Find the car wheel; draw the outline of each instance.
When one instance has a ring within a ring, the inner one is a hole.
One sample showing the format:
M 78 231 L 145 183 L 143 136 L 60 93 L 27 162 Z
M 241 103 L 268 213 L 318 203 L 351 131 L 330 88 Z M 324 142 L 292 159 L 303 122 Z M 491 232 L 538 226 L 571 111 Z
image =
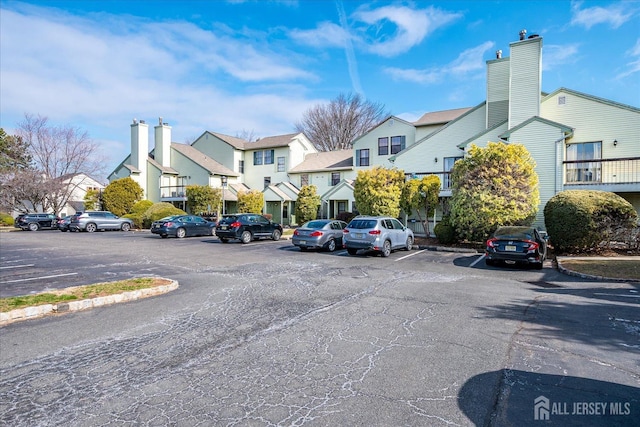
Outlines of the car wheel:
M 176 237 L 179 238 L 184 238 L 186 235 L 186 230 L 183 228 L 178 228 L 176 231 Z
M 300 248 L 300 251 L 305 252 L 309 249 L 308 248 L 303 246 L 298 247 Z
M 223 243 L 228 243 L 228 239 L 226 238 L 220 238 L 220 241 Z
M 282 233 L 278 230 L 274 230 L 272 234 L 272 238 L 275 242 L 276 241 L 280 240 L 281 234 Z
M 61 232 L 66 232 L 69 230 L 67 229 L 60 229 Z
M 252 235 L 250 231 L 244 231 L 241 235 L 241 239 L 240 239 L 244 244 L 249 243 L 252 241 Z
M 90 223 L 86 225 L 85 229 L 86 231 L 92 233 L 90 232 L 94 232 L 98 229 L 97 228 L 96 224 L 92 223 Z
M 492 260 L 491 259 L 485 258 L 485 264 L 488 266 L 494 266 L 495 264 L 496 263 Z
M 380 252 L 383 257 L 387 257 L 390 256 L 391 252 L 391 243 L 387 240 L 385 240 L 385 241 Z
M 36 231 L 40 228 L 39 227 L 38 223 L 37 223 L 33 222 L 35 223 L 31 223 L 28 225 L 28 229 L 31 231 Z
M 348 248 L 347 251 L 349 255 L 356 255 L 357 251 L 357 249 L 352 248 Z
M 166 238 L 169 236 L 166 234 L 161 234 L 161 238 Z
M 215 230 L 215 228 L 211 228 L 209 232 L 210 237 L 211 236 L 215 236 L 216 235 Z
M 334 239 L 330 239 L 326 247 L 326 249 L 330 252 L 331 252 L 335 251 L 336 247 L 336 243 Z
M 130 230 L 131 227 L 129 223 L 123 223 L 121 226 L 121 230 L 125 232 L 131 231 Z
M 405 250 L 408 251 L 409 251 L 412 249 L 413 243 L 413 238 L 410 236 L 408 236 L 406 242 Z
M 542 261 L 539 263 L 534 264 L 535 269 L 540 270 L 543 268 L 543 261 Z

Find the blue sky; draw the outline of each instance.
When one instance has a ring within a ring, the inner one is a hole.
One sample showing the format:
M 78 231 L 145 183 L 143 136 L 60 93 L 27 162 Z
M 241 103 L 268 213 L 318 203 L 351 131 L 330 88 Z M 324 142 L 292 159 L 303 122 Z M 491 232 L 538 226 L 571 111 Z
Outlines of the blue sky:
M 248 132 L 260 137 L 291 133 L 307 108 L 334 99 L 339 93 L 358 92 L 371 101 L 382 103 L 391 114 L 411 121 L 430 111 L 474 106 L 485 100 L 485 64 L 500 48 L 509 57 L 509 43 L 517 41 L 520 29 L 543 36 L 543 90 L 548 92 L 564 87 L 636 107 L 640 106 L 640 1 L 333 1 L 222 0 L 144 1 L 0 1 L 0 126 L 10 133 L 26 113 L 45 115 L 55 124 L 71 124 L 86 130 L 102 146 L 110 171 L 130 152 L 130 127 L 133 117 L 154 125 L 160 116 L 173 127 L 173 142 L 190 142 L 206 130 L 235 135 Z

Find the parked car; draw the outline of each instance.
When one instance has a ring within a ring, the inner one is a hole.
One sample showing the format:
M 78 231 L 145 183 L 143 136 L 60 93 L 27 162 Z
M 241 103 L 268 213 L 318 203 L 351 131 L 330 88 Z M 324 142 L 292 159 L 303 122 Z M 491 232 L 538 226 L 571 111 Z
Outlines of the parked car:
M 35 214 L 26 214 L 17 218 L 13 226 L 23 229 L 22 230 L 36 231 L 40 229 L 52 229 L 57 228 L 57 222 L 60 218 L 54 214 L 44 213 L 39 213 Z
M 108 211 L 92 211 L 88 212 L 84 212 L 79 215 L 72 217 L 70 222 L 69 229 L 75 231 L 81 231 L 94 232 L 98 230 L 117 230 L 128 231 L 132 228 L 134 224 L 132 220 L 127 218 L 122 218 Z
M 512 264 L 519 263 L 531 265 L 538 269 L 542 269 L 543 263 L 547 256 L 547 238 L 545 233 L 544 237 L 536 228 L 524 226 L 504 226 L 497 229 L 486 243 L 485 262 L 488 265 L 494 265 L 499 262 Z
M 342 248 L 343 232 L 344 228 L 347 226 L 346 222 L 338 220 L 322 219 L 307 222 L 295 230 L 292 239 L 292 243 L 303 251 L 310 249 L 324 249 L 332 252 L 337 248 Z
M 218 223 L 216 227 L 216 234 L 222 243 L 226 243 L 231 239 L 239 239 L 244 243 L 248 243 L 255 239 L 266 238 L 270 238 L 274 240 L 279 240 L 283 232 L 282 226 L 278 223 L 273 222 L 260 214 L 246 213 L 239 213 L 237 214 L 225 215 Z
M 58 220 L 57 223 L 57 227 L 61 232 L 65 232 L 69 231 L 69 227 L 71 222 L 72 217 L 80 215 L 83 212 L 77 212 L 74 214 L 65 216 L 65 217 Z
M 175 215 L 166 217 L 152 223 L 151 229 L 151 233 L 160 235 L 163 239 L 169 236 L 173 236 L 180 238 L 195 236 L 210 236 L 215 235 L 216 222 L 208 221 L 199 216 L 193 215 Z
M 351 220 L 351 221 L 343 231 L 343 243 L 349 254 L 354 255 L 360 250 L 374 251 L 378 252 L 384 257 L 388 257 L 394 249 L 398 249 L 411 250 L 414 240 L 414 235 L 412 230 L 403 225 L 400 221 L 395 218 L 380 216 L 376 217 L 372 216 L 358 216 Z

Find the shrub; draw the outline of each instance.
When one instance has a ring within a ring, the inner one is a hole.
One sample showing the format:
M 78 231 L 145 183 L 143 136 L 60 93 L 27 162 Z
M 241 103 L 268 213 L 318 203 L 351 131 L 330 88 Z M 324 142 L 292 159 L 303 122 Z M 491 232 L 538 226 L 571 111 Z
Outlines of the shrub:
M 251 190 L 238 193 L 237 197 L 238 199 L 237 203 L 238 213 L 261 213 L 263 209 L 264 203 L 264 194 L 257 190 Z
M 315 220 L 317 217 L 318 209 L 321 203 L 321 199 L 317 192 L 315 185 L 306 185 L 301 188 L 296 202 L 295 211 L 296 221 L 301 224 L 311 220 Z
M 115 180 L 108 185 L 104 190 L 102 196 L 104 208 L 119 216 L 129 213 L 134 204 L 143 197 L 143 190 L 137 182 L 130 177 L 127 177 Z
M 456 236 L 454 227 L 450 224 L 448 216 L 443 218 L 434 228 L 434 232 L 439 242 L 443 244 L 450 244 L 456 242 Z
M 134 223 L 134 227 L 139 229 L 144 228 L 144 217 L 145 213 L 150 207 L 154 205 L 153 201 L 147 200 L 140 200 L 133 205 L 129 214 L 123 215 L 123 217 L 127 218 L 132 219 Z
M 637 212 L 629 202 L 614 193 L 602 191 L 588 190 L 568 190 L 557 194 L 548 201 L 544 209 L 545 223 L 551 242 L 557 252 L 576 252 L 596 250 L 604 245 L 608 245 L 615 236 L 627 230 L 630 234 L 638 220 Z
M 352 212 L 340 212 L 336 217 L 337 220 L 340 220 L 345 222 L 348 223 L 356 216 L 356 214 Z
M 147 209 L 143 216 L 143 228 L 150 228 L 153 222 L 168 216 L 186 214 L 186 212 L 174 206 L 170 203 L 164 202 L 159 202 L 161 203 L 156 203 Z
M 0 213 L 0 224 L 6 226 L 13 226 L 14 224 L 14 219 L 11 215 L 4 213 Z

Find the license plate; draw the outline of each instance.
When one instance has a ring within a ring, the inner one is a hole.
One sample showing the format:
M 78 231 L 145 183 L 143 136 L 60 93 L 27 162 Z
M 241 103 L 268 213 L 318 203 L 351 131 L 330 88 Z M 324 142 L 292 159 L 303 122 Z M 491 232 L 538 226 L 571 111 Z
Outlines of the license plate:
M 306 245 L 306 241 L 300 241 L 301 246 L 302 245 Z
M 226 225 L 222 225 L 220 228 L 223 230 L 226 230 L 227 228 L 227 226 Z
M 506 245 L 505 247 L 505 251 L 515 251 L 517 250 L 516 246 L 510 245 Z
M 355 237 L 358 239 L 362 239 L 364 236 L 364 234 L 360 233 L 355 233 Z

